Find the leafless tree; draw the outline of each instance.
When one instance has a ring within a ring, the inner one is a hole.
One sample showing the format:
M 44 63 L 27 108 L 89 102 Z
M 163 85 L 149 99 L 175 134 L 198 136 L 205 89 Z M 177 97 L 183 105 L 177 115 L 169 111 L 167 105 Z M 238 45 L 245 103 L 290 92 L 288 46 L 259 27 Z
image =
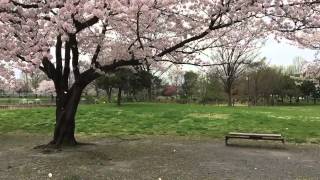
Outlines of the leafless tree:
M 228 97 L 228 106 L 232 106 L 233 99 L 232 98 L 234 84 L 238 78 L 242 76 L 246 71 L 255 61 L 258 57 L 258 51 L 260 47 L 257 42 L 256 37 L 252 36 L 252 37 L 244 39 L 234 41 L 226 46 L 222 46 L 216 49 L 213 53 L 212 60 L 218 65 L 212 68 L 217 74 L 220 78 L 224 85 L 224 90 Z

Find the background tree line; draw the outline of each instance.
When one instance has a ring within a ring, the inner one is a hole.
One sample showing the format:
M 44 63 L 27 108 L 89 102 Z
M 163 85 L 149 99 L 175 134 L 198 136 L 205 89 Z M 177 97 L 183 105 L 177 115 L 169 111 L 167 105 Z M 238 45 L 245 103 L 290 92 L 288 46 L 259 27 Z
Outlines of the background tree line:
M 320 97 L 319 78 L 313 78 L 304 76 L 303 69 L 304 60 L 300 58 L 294 59 L 293 64 L 287 67 L 275 66 L 270 66 L 265 59 L 253 60 L 247 60 L 245 61 L 230 61 L 223 63 L 223 59 L 220 59 L 221 65 L 219 65 L 194 71 L 171 68 L 167 69 L 159 75 L 155 75 L 150 69 L 141 67 L 131 68 L 121 68 L 114 72 L 104 75 L 89 85 L 84 91 L 85 99 L 92 103 L 104 102 L 121 104 L 121 102 L 137 102 L 142 101 L 190 103 L 213 104 L 227 104 L 232 107 L 235 104 L 262 105 L 303 104 L 316 104 Z M 32 94 L 36 97 L 42 81 L 46 80 L 44 74 L 38 73 L 36 77 L 34 72 L 23 72 L 20 77 L 16 81 L 16 86 L 11 89 L 16 95 L 23 96 L 27 93 Z M 6 89 L 1 89 L 2 95 L 9 94 Z M 220 56 L 227 56 L 226 53 Z M 48 95 L 52 95 L 51 90 Z
M 228 82 L 226 88 L 226 81 L 223 80 L 229 78 L 222 75 L 214 69 L 209 70 L 209 72 L 200 74 L 193 71 L 189 71 L 184 74 L 184 80 L 181 89 L 180 98 L 186 100 L 182 102 L 217 103 L 228 103 L 230 107 L 236 103 L 252 105 L 275 105 L 286 104 L 317 103 L 317 99 L 320 98 L 320 94 L 319 81 L 309 78 L 303 77 L 302 72 L 292 71 L 293 66 L 283 67 L 273 66 L 267 65 L 263 59 L 262 61 L 251 64 L 247 66 L 245 71 L 241 75 L 234 79 L 232 83 Z

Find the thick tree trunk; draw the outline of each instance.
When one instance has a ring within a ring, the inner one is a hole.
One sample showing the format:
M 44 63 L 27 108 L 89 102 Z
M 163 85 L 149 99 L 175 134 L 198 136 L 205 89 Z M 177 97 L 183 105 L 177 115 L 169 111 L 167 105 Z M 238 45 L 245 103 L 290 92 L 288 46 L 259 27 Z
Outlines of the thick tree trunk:
M 97 85 L 95 85 L 96 97 L 99 97 L 100 93 L 99 95 L 99 87 L 98 89 Z
M 148 88 L 148 101 L 150 101 L 151 103 L 152 99 L 152 88 L 150 85 Z
M 136 89 L 133 88 L 132 93 L 132 94 L 134 101 L 136 101 L 137 103 L 138 100 L 136 96 Z
M 259 79 L 255 78 L 255 82 L 254 95 L 254 106 L 256 106 L 258 102 L 258 92 L 259 94 L 258 87 L 258 80 Z
M 228 94 L 228 106 L 231 107 L 233 105 L 232 100 L 232 94 L 231 89 L 228 89 L 227 96 Z
M 108 102 L 111 103 L 112 93 L 112 88 L 108 88 L 107 90 Z
M 58 95 L 57 98 L 56 103 L 56 121 L 53 140 L 52 140 L 50 144 L 53 145 L 57 146 L 66 145 L 75 145 L 78 143 L 77 142 L 74 135 L 75 131 L 75 117 L 82 91 L 82 88 L 76 87 L 75 87 L 70 90 L 69 94 L 62 95 Z
M 271 104 L 273 107 L 275 103 L 274 102 L 274 96 L 275 95 L 271 94 Z
M 266 105 L 266 106 L 271 104 L 270 101 L 270 96 L 264 96 L 264 105 Z
M 233 106 L 232 93 L 232 86 L 233 82 L 232 77 L 229 77 L 225 83 L 224 86 L 225 86 L 224 89 L 228 97 L 228 105 L 229 107 Z
M 119 88 L 118 91 L 117 104 L 119 107 L 121 104 L 122 90 L 122 89 L 123 88 Z
M 51 99 L 50 103 L 54 103 L 54 96 L 55 95 L 51 94 Z

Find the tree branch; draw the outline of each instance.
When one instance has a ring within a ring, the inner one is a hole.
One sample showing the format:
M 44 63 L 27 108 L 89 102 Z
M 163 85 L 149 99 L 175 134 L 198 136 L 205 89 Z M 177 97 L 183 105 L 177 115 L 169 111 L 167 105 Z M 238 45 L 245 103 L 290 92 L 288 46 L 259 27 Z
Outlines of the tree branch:
M 70 58 L 71 60 L 70 54 L 71 46 L 70 48 L 70 43 L 68 42 L 66 42 L 65 47 L 65 58 L 64 69 L 63 73 L 62 78 L 64 89 L 68 89 L 68 84 L 70 72 Z
M 95 16 L 94 17 L 90 19 L 85 22 L 82 23 L 73 18 L 73 21 L 76 28 L 76 33 L 77 33 L 83 30 L 84 29 L 94 25 L 95 24 L 99 21 L 99 18 Z
M 70 39 L 69 40 L 71 48 L 72 54 L 72 64 L 73 70 L 75 81 L 78 81 L 80 77 L 80 71 L 78 66 L 79 64 L 79 56 L 78 43 L 76 37 L 76 35 L 74 34 L 70 34 L 69 37 Z

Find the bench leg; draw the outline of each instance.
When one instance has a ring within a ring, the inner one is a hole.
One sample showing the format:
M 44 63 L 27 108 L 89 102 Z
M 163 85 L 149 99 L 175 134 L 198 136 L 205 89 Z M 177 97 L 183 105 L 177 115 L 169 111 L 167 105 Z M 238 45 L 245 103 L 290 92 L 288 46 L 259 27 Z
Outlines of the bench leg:
M 281 140 L 284 145 L 285 143 L 284 139 L 283 138 L 282 140 Z
M 228 143 L 228 139 L 229 139 L 226 135 L 225 140 L 225 144 L 227 147 Z

